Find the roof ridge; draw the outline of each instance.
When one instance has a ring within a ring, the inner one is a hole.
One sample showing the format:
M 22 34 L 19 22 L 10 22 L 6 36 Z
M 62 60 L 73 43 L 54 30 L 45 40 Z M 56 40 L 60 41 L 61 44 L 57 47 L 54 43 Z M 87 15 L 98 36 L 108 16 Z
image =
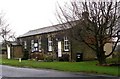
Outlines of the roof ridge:
M 68 23 L 64 23 L 62 24 L 57 24 L 53 25 L 40 28 L 32 30 L 30 30 L 22 35 L 18 36 L 21 37 L 29 36 L 39 34 L 52 32 L 57 31 L 59 31 L 65 29 L 61 27 L 63 26 L 61 25 L 66 24 Z
M 38 29 L 43 29 L 51 27 L 54 27 L 62 24 L 56 24 L 54 25 L 47 26 L 40 28 L 38 28 L 33 30 L 29 30 L 28 32 L 33 31 L 40 30 Z

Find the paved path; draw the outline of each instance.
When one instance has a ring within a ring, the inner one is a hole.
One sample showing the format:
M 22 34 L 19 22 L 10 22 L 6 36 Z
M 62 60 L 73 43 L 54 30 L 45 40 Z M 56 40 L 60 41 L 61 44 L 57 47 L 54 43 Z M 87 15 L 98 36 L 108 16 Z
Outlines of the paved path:
M 10 66 L 0 65 L 0 68 L 2 68 L 2 72 L 0 72 L 0 74 L 2 77 L 79 77 L 83 78 L 87 77 L 85 78 L 92 77 L 99 77 L 100 78 L 101 77 L 103 79 L 105 77 L 111 77 L 111 78 L 114 76 L 101 75 L 97 75 L 89 74 L 79 73 L 65 72 L 53 70 L 47 69 L 40 69 L 26 68 L 14 67 Z M 6 79 L 8 78 L 4 78 Z

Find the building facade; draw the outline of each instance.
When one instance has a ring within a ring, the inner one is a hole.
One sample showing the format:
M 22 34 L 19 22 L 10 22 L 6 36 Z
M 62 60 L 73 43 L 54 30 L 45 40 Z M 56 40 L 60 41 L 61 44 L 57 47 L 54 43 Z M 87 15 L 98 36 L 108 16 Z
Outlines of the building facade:
M 63 27 L 59 24 L 57 25 L 51 26 L 38 29 L 34 30 L 32 30 L 28 32 L 23 35 L 20 36 L 16 39 L 18 39 L 18 43 L 21 45 L 23 45 L 23 51 L 24 53 L 23 58 L 32 59 L 40 60 L 51 61 L 55 60 L 64 61 L 76 61 L 77 57 L 77 53 L 78 55 L 79 53 L 78 58 L 82 58 L 79 60 L 88 60 L 95 59 L 96 55 L 95 55 L 94 51 L 93 51 L 84 44 L 82 43 L 80 43 L 74 40 L 71 41 L 71 38 L 69 38 L 63 29 L 60 28 Z

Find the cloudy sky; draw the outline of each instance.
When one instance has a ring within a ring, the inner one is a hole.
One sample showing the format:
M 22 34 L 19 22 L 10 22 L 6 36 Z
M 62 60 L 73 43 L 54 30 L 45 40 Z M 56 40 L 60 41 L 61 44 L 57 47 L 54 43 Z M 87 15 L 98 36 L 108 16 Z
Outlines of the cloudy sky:
M 16 31 L 16 35 L 18 36 L 23 34 L 30 30 L 31 30 L 43 27 L 53 25 L 51 24 L 56 24 L 58 23 L 56 19 L 55 13 L 56 11 L 57 2 L 61 4 L 62 5 L 64 5 L 64 1 L 65 2 L 69 0 L 0 0 L 0 11 L 3 13 L 5 13 L 5 17 L 4 17 L 10 25 L 10 27 L 15 33 Z
M 0 12 L 5 13 L 5 18 L 10 25 L 10 27 L 13 31 L 14 32 L 15 32 L 17 36 L 21 35 L 27 32 L 27 31 L 35 29 L 44 27 L 53 25 L 54 24 L 58 24 L 58 21 L 56 19 L 56 14 L 55 16 L 56 11 L 57 1 L 61 6 L 65 5 L 66 1 L 67 2 L 71 0 L 0 0 Z M 99 1 L 97 0 L 87 0 L 90 1 Z M 82 1 L 86 1 L 84 0 L 79 0 Z M 108 1 L 110 0 L 106 0 Z

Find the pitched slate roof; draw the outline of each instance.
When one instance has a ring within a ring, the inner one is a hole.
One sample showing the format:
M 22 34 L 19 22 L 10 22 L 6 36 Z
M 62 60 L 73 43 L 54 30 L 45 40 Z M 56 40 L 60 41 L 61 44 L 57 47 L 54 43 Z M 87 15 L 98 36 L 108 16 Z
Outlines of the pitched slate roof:
M 31 30 L 24 34 L 18 37 L 23 37 L 30 36 L 38 34 L 42 34 L 47 33 L 54 32 L 62 30 L 64 30 L 63 25 L 64 24 L 57 24 L 59 25 L 55 25 L 41 28 L 33 30 Z M 65 24 L 66 24 L 66 23 L 65 22 Z M 69 27 L 68 26 L 68 28 L 69 28 Z

